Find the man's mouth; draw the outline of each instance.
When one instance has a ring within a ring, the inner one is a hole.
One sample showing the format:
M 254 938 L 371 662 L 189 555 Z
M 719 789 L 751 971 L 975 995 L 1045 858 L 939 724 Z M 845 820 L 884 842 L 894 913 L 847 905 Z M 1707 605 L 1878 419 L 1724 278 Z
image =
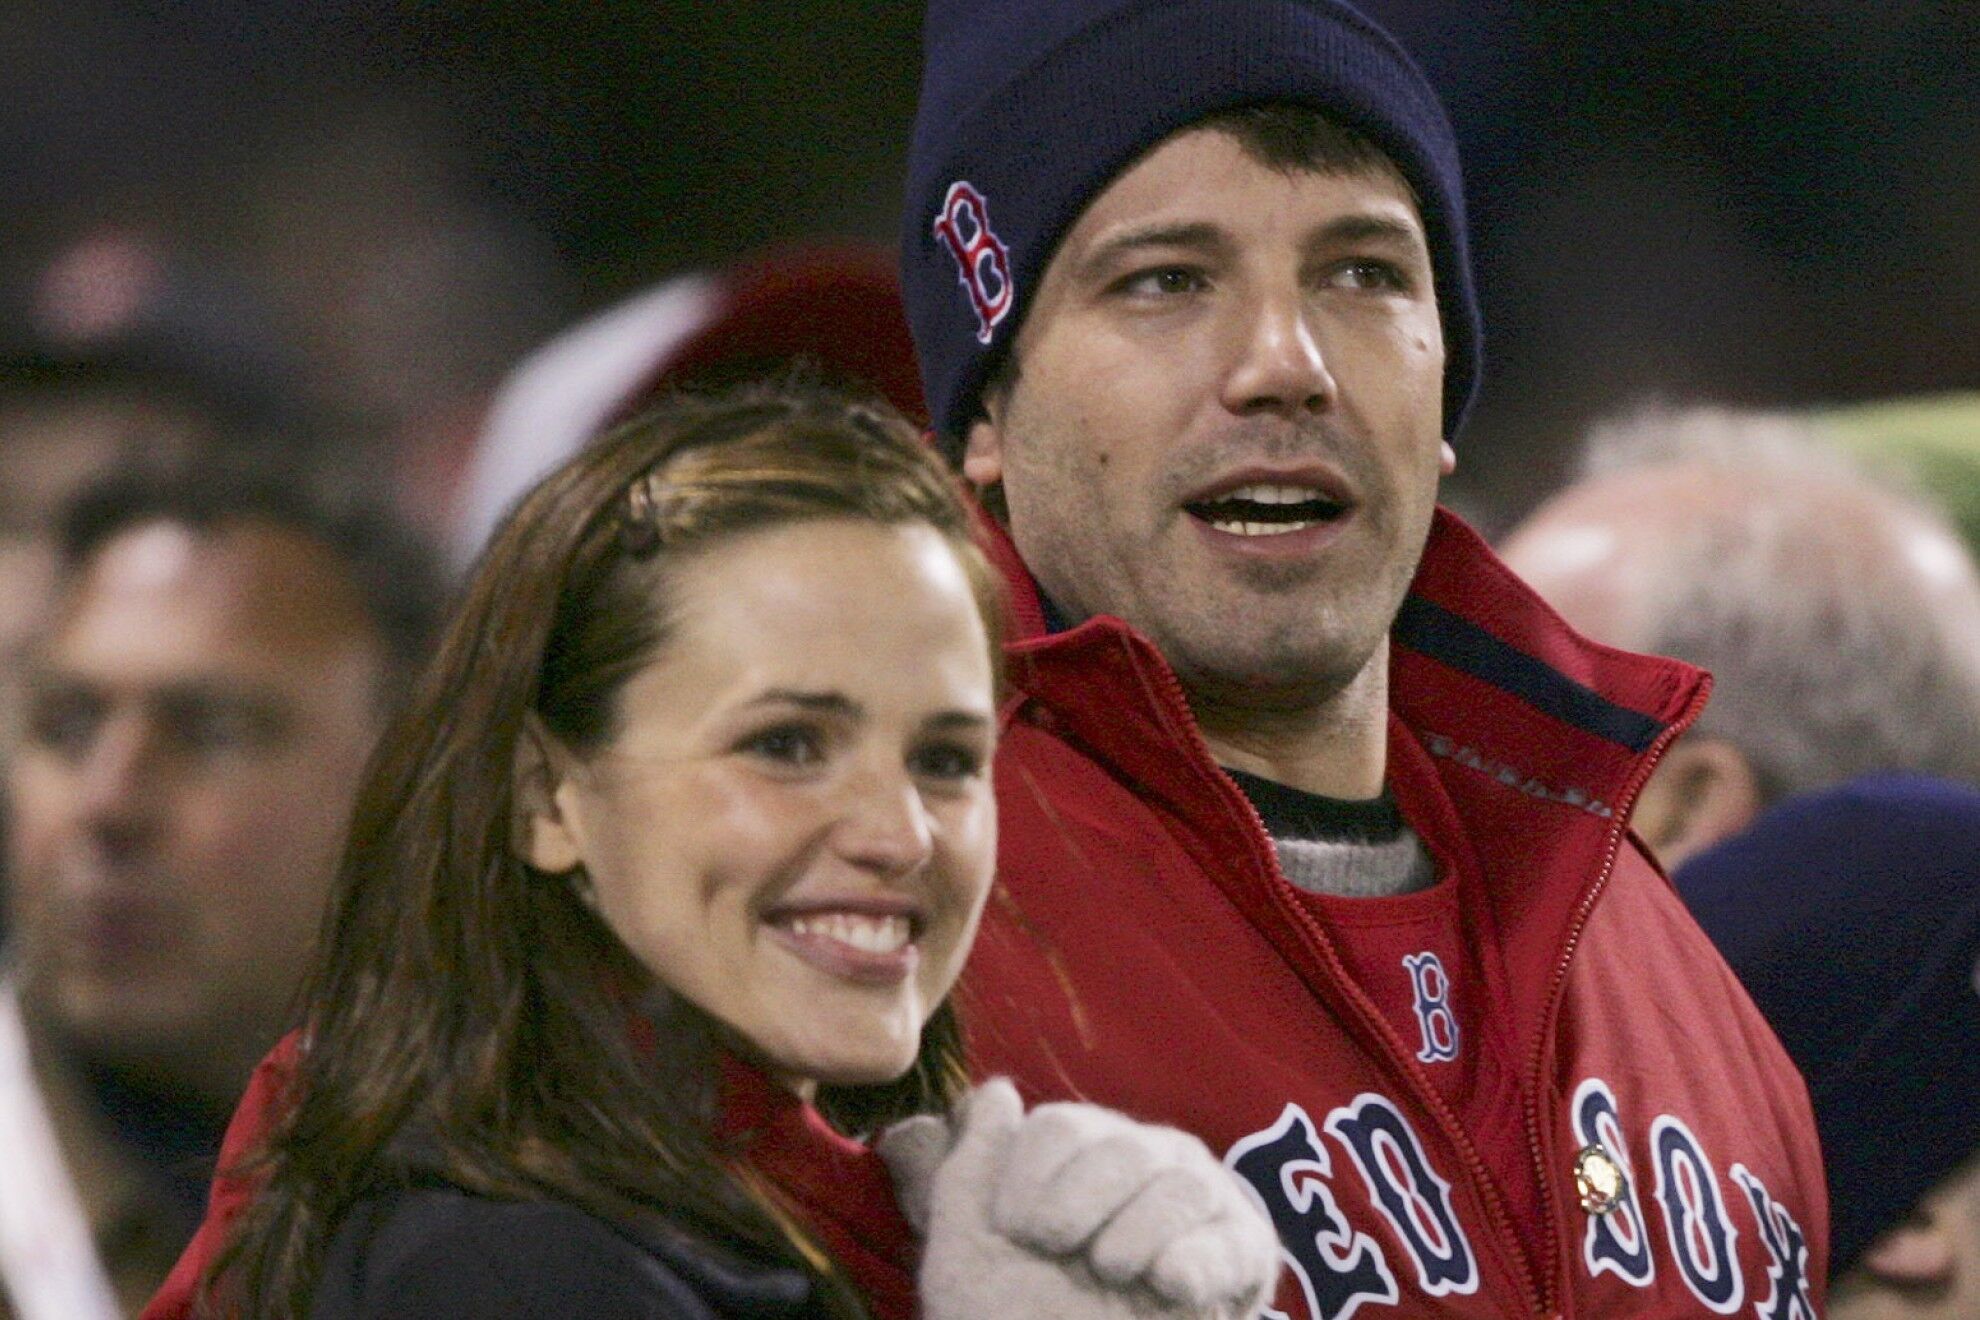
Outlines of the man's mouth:
M 1225 534 L 1253 537 L 1283 535 L 1337 520 L 1349 512 L 1348 504 L 1329 497 L 1316 487 L 1302 484 L 1256 483 L 1243 485 L 1209 498 L 1184 504 L 1186 512 Z

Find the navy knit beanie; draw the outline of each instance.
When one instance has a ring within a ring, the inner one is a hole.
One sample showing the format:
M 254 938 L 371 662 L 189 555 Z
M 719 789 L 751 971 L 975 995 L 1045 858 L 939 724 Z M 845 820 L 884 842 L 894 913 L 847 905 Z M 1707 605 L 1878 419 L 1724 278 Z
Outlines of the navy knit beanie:
M 1454 437 L 1475 392 L 1479 371 L 1479 322 L 1470 270 L 1457 148 L 1444 110 L 1419 69 L 1391 37 L 1343 0 L 931 0 L 924 29 L 925 67 L 909 162 L 902 251 L 903 287 L 933 425 L 944 437 L 960 437 L 979 412 L 979 396 L 989 371 L 1008 349 L 1058 241 L 1095 196 L 1134 159 L 1176 131 L 1217 111 L 1268 101 L 1308 103 L 1362 133 L 1388 155 L 1417 194 L 1429 244 L 1446 348 L 1444 432 Z
M 1980 1151 L 1980 832 L 1980 793 L 1970 787 L 1913 775 L 1881 775 L 1789 799 L 1765 813 L 1745 832 L 1687 861 L 1674 876 L 1682 896 L 1733 968 L 1807 1080 L 1830 1182 L 1832 1276 L 1848 1272 L 1878 1235 L 1903 1220 L 1929 1192 Z

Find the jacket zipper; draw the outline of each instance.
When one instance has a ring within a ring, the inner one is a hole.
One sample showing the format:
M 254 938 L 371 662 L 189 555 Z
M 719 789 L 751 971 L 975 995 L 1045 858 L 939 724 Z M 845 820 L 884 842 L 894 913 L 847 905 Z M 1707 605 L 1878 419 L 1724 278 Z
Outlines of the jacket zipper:
M 1709 679 L 1678 717 L 1670 722 L 1643 756 L 1613 806 L 1613 823 L 1605 840 L 1603 864 L 1577 905 L 1549 983 L 1546 1007 L 1527 1072 L 1525 1117 L 1531 1155 L 1539 1178 L 1543 1214 L 1554 1255 L 1560 1251 L 1561 1218 L 1549 1172 L 1541 1103 L 1541 1082 L 1565 990 L 1566 977 L 1592 909 L 1609 882 L 1622 848 L 1630 808 L 1671 742 L 1690 726 L 1710 695 Z
M 1501 1254 L 1510 1257 L 1531 1314 L 1544 1315 L 1548 1310 L 1547 1300 L 1505 1207 L 1474 1145 L 1443 1098 L 1409 1061 L 1387 1021 L 1346 972 L 1324 931 L 1290 890 L 1262 819 L 1252 803 L 1219 772 L 1229 795 L 1234 793 L 1251 827 L 1250 842 L 1254 862 L 1261 862 L 1278 909 L 1305 933 L 1311 947 L 1319 953 L 1333 981 L 1361 1019 L 1363 1027 L 1376 1035 L 1418 1094 L 1416 1098 L 1430 1110 L 1455 1148 L 1485 1206 L 1501 1245 Z M 1165 664 L 1156 667 L 1173 723 L 1178 723 L 1201 764 L 1216 769 L 1216 762 L 1191 712 L 1180 681 Z M 1143 668 L 1137 657 L 1130 656 L 1137 669 Z M 1539 1160 L 1537 1135 L 1533 1147 Z M 1545 1192 L 1544 1164 L 1542 1170 L 1543 1196 Z

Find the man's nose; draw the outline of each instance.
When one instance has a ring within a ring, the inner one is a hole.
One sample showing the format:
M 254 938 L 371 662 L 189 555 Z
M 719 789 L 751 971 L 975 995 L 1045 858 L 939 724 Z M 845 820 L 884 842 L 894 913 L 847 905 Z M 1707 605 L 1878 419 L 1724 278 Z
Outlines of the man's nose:
M 1237 415 L 1263 414 L 1291 416 L 1330 409 L 1337 399 L 1337 388 L 1312 323 L 1304 290 L 1293 283 L 1286 288 L 1264 291 L 1247 300 L 1236 314 L 1234 354 L 1225 383 L 1223 405 Z
M 117 841 L 133 837 L 150 823 L 163 788 L 157 732 L 149 720 L 138 714 L 112 716 L 100 729 L 82 759 L 76 781 L 80 817 L 93 831 Z
M 837 828 L 835 842 L 840 855 L 856 865 L 888 877 L 912 874 L 928 862 L 933 850 L 934 832 L 932 816 L 917 784 L 904 767 L 866 769 L 857 773 L 847 787 L 844 811 Z

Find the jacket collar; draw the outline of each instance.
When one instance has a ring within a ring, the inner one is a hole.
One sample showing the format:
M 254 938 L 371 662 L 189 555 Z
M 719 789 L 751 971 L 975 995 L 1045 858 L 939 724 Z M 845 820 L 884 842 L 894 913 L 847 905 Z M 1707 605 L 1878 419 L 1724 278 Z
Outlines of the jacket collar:
M 1481 878 L 1520 1004 L 1517 1015 L 1522 1032 L 1544 1030 L 1562 959 L 1622 849 L 1627 810 L 1665 748 L 1702 709 L 1711 680 L 1703 672 L 1674 660 L 1619 651 L 1580 636 L 1505 566 L 1462 519 L 1439 508 L 1416 576 L 1391 632 L 1389 784 L 1410 823 L 1440 857 L 1458 858 Z M 982 520 L 986 550 L 1010 584 L 1015 637 L 1009 650 L 1013 688 L 1049 708 L 1054 724 L 1135 785 L 1138 793 L 1198 827 L 1185 846 L 1199 848 L 1213 874 L 1229 873 L 1229 859 L 1257 827 L 1238 796 L 1203 756 L 1176 756 L 1176 746 L 1204 748 L 1173 673 L 1151 643 L 1123 622 L 1102 615 L 1058 634 L 1050 632 L 1039 590 L 1005 531 L 986 516 Z
M 1506 740 L 1500 729 L 1508 702 L 1526 709 L 1520 721 L 1523 743 L 1546 745 L 1547 754 L 1518 765 L 1492 765 L 1490 773 L 1521 772 L 1520 783 L 1533 796 L 1557 792 L 1561 800 L 1605 816 L 1633 774 L 1636 763 L 1697 705 L 1710 681 L 1701 671 L 1675 660 L 1617 650 L 1577 634 L 1495 555 L 1462 518 L 1439 507 L 1414 581 L 1392 629 L 1391 710 L 1409 727 L 1434 743 L 1438 757 L 1471 744 L 1466 735 L 1488 731 L 1486 746 Z M 1013 654 L 1030 660 L 1047 656 L 1083 629 L 1053 633 L 1043 595 L 1005 528 L 978 507 L 975 517 L 983 546 L 1010 589 Z M 1100 622 L 1148 646 L 1130 626 L 1103 617 Z

